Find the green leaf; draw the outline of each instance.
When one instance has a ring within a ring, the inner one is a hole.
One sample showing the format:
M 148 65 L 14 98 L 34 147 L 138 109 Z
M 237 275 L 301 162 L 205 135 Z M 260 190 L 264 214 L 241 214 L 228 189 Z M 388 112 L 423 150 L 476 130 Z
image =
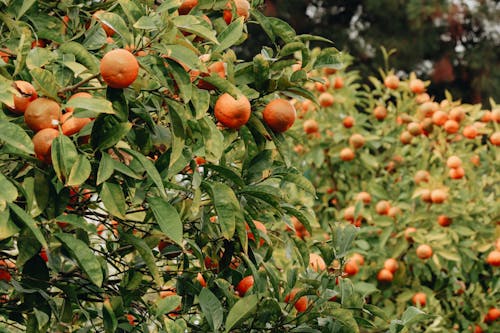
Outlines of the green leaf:
M 40 90 L 39 92 L 47 97 L 48 97 L 57 101 L 59 100 L 58 93 L 61 87 L 57 82 L 52 72 L 44 69 L 38 68 L 33 68 L 30 72 L 33 79 L 36 83 Z
M 118 321 L 117 320 L 110 301 L 106 299 L 103 303 L 103 319 L 104 329 L 106 333 L 114 333 L 116 330 L 118 325 Z
M 258 302 L 258 296 L 255 294 L 253 294 L 240 299 L 231 309 L 226 319 L 225 326 L 225 332 L 230 332 L 237 324 L 243 320 L 248 317 L 256 311 Z
M 360 333 L 359 328 L 355 319 L 353 316 L 353 312 L 346 309 L 333 309 L 331 313 L 331 314 L 335 321 L 339 323 L 349 331 L 347 332 Z
M 51 153 L 53 166 L 57 176 L 63 183 L 67 182 L 72 169 L 78 158 L 78 153 L 74 144 L 72 140 L 68 137 L 64 135 L 59 135 L 53 140 L 51 148 Z
M 404 326 L 409 327 L 418 322 L 424 319 L 430 317 L 423 311 L 413 306 L 409 306 L 403 314 L 401 319 L 403 323 Z
M 284 181 L 293 183 L 308 193 L 314 196 L 316 195 L 316 190 L 313 184 L 305 177 L 300 174 L 289 172 L 284 172 L 282 173 L 277 173 L 273 174 L 279 177 Z
M 15 69 L 13 76 L 16 76 L 24 69 L 26 60 L 28 54 L 31 49 L 32 34 L 31 30 L 27 27 L 23 27 L 20 39 L 19 38 L 19 43 L 16 50 L 16 54 Z
M 46 314 L 46 313 L 35 308 L 34 311 L 35 316 L 38 324 L 38 328 L 41 332 L 43 330 L 45 325 L 49 322 L 49 315 Z
M 103 280 L 103 275 L 102 268 L 99 261 L 96 256 L 86 243 L 76 238 L 69 234 L 61 233 L 56 233 L 54 237 L 58 238 L 65 247 L 70 253 L 72 258 L 76 260 L 79 266 L 85 273 L 88 277 L 92 283 L 99 287 L 101 287 Z
M 96 185 L 99 185 L 110 178 L 113 175 L 114 171 L 114 162 L 115 162 L 109 155 L 109 154 L 103 152 L 101 158 L 98 169 L 97 176 Z
M 236 225 L 236 216 L 240 211 L 240 206 L 235 194 L 230 187 L 223 183 L 212 183 L 210 186 L 211 189 L 210 194 L 217 214 L 223 237 L 230 240 L 234 234 Z
M 199 301 L 201 309 L 212 331 L 217 332 L 222 324 L 223 322 L 223 315 L 224 313 L 221 302 L 218 299 L 209 289 L 203 288 L 199 296 Z
M 225 29 L 218 36 L 220 44 L 216 46 L 213 50 L 214 53 L 222 52 L 232 46 L 239 41 L 243 33 L 244 19 L 243 17 L 239 17 L 239 18 L 235 20 Z
M 105 207 L 109 212 L 110 214 L 118 217 L 124 219 L 126 211 L 126 203 L 124 195 L 120 185 L 108 182 L 104 182 L 102 186 L 101 190 L 99 194 Z
M 4 210 L 6 206 L 6 203 L 10 203 L 17 199 L 18 193 L 17 188 L 2 174 L 4 173 L 0 173 L 0 211 Z
M 293 41 L 296 35 L 295 30 L 286 22 L 280 19 L 272 17 L 268 18 L 271 24 L 274 34 L 282 39 L 285 43 L 289 43 Z
M 181 45 L 161 45 L 161 49 L 158 51 L 162 52 L 164 57 L 172 59 L 176 61 L 180 64 L 189 68 L 194 69 L 203 69 L 201 62 L 196 53 L 191 49 Z
M 24 0 L 23 2 L 22 0 L 22 5 L 19 9 L 16 14 L 16 20 L 19 20 L 33 5 L 37 1 L 33 0 Z
M 18 233 L 20 230 L 15 224 L 14 222 L 10 220 L 10 214 L 9 210 L 5 210 L 1 211 L 0 209 L 0 241 L 2 241 Z
M 128 149 L 122 149 L 126 152 L 134 157 L 141 165 L 146 171 L 146 172 L 153 182 L 158 188 L 160 196 L 164 199 L 167 198 L 162 178 L 160 174 L 151 160 L 147 159 L 144 155 L 134 150 Z
M 189 33 L 194 34 L 202 38 L 215 44 L 220 44 L 216 37 L 215 30 L 211 29 L 205 21 L 201 18 L 191 15 L 180 15 L 176 17 L 173 17 L 172 21 L 177 28 L 181 30 Z
M 63 107 L 65 108 L 71 107 L 75 110 L 73 114 L 75 117 L 84 118 L 88 117 L 91 118 L 96 118 L 100 113 L 113 114 L 117 113 L 113 109 L 112 103 L 104 98 L 99 98 L 95 97 L 91 98 L 80 97 L 71 98 Z
M 204 158 L 209 162 L 214 163 L 218 163 L 223 154 L 224 148 L 224 137 L 221 131 L 217 127 L 215 123 L 207 116 L 206 116 L 201 119 L 197 122 L 200 126 L 204 141 L 205 150 L 205 154 Z
M 235 98 L 236 98 L 243 93 L 233 84 L 226 79 L 221 78 L 218 74 L 213 74 L 213 73 L 209 76 L 203 77 L 203 81 L 212 85 L 222 92 L 227 92 Z
M 125 40 L 127 45 L 132 45 L 134 44 L 133 40 L 133 36 L 128 28 L 126 23 L 120 15 L 110 12 L 101 12 L 96 15 L 99 21 L 107 25 L 111 28 L 117 33 Z
M 253 59 L 253 71 L 255 79 L 255 85 L 256 89 L 261 90 L 265 90 L 269 79 L 270 69 L 269 63 L 262 54 L 257 54 Z
M 328 48 L 322 49 L 320 53 L 317 57 L 314 63 L 314 69 L 328 68 L 337 69 L 341 69 L 345 66 L 342 60 L 342 55 L 336 48 L 330 47 L 332 48 Z
M 193 93 L 192 88 L 193 87 L 191 83 L 190 76 L 182 66 L 176 62 L 171 60 L 167 59 L 169 66 L 170 71 L 179 89 L 179 93 L 184 103 L 188 103 L 191 99 Z
M 341 258 L 341 257 L 345 256 L 351 247 L 351 245 L 354 240 L 356 236 L 358 231 L 354 226 L 349 224 L 342 227 L 340 226 L 335 229 L 336 237 L 336 243 L 338 247 L 338 251 L 336 256 Z
M 97 229 L 95 225 L 86 221 L 83 217 L 78 215 L 72 214 L 67 214 L 65 213 L 60 215 L 55 218 L 55 221 L 60 222 L 68 223 L 73 226 L 77 228 L 79 228 L 91 233 L 96 233 Z
M 75 163 L 71 168 L 67 183 L 68 186 L 80 185 L 86 181 L 89 177 L 91 172 L 91 165 L 89 161 L 85 155 L 79 155 Z
M 156 13 L 157 14 L 152 14 L 148 16 L 143 16 L 136 21 L 133 25 L 135 29 L 148 30 L 150 31 L 161 30 L 164 25 L 163 21 L 162 23 L 162 18 Z
M 162 316 L 162 315 L 170 313 L 174 311 L 181 305 L 181 301 L 182 299 L 180 296 L 176 295 L 172 295 L 161 299 L 157 302 L 157 306 L 156 315 L 158 317 Z
M 144 240 L 136 237 L 132 235 L 126 233 L 120 232 L 120 237 L 124 239 L 124 240 L 135 248 L 146 264 L 155 282 L 159 286 L 163 286 L 163 279 L 159 272 L 158 268 L 156 265 L 156 261 L 151 249 Z
M 132 23 L 137 21 L 144 13 L 144 12 L 134 1 L 130 0 L 119 0 L 118 2 L 120 5 L 124 13 L 126 14 L 128 21 Z
M 14 204 L 9 203 L 8 205 L 10 209 L 24 224 L 31 232 L 35 237 L 40 244 L 45 248 L 48 248 L 48 245 L 42 233 L 37 225 L 35 220 L 22 209 L 18 206 Z
M 274 33 L 272 24 L 269 18 L 260 12 L 259 10 L 251 9 L 251 14 L 256 20 L 274 44 L 276 37 Z
M 182 247 L 183 233 L 183 225 L 179 214 L 175 208 L 169 203 L 165 200 L 161 198 L 153 198 L 148 198 L 148 202 L 158 224 L 163 233 L 173 241 Z
M 91 143 L 94 149 L 98 150 L 102 150 L 107 149 L 112 147 L 119 141 L 129 132 L 132 127 L 132 124 L 128 122 L 120 122 L 116 116 L 112 115 L 101 115 L 96 119 L 92 128 L 91 139 Z
M 33 155 L 34 153 L 34 147 L 31 139 L 22 127 L 13 123 L 0 119 L 0 141 L 4 141 L 5 143 L 14 147 L 28 154 Z

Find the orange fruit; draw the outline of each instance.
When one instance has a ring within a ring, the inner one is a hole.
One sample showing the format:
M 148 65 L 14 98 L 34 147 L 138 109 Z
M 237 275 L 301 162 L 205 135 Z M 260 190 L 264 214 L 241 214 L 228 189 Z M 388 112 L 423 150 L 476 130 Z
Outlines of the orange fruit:
M 2 51 L 0 51 L 0 58 L 2 58 L 2 60 L 6 63 L 10 62 L 9 61 L 10 56 L 9 54 Z
M 92 119 L 87 117 L 83 118 L 81 118 L 73 116 L 73 112 L 66 112 L 61 118 L 62 126 L 61 126 L 63 134 L 69 136 L 79 132 L 83 127 L 92 121 Z
M 412 234 L 417 231 L 417 229 L 413 227 L 409 227 L 405 229 L 404 234 L 405 239 L 409 242 L 413 242 L 413 238 L 411 237 L 411 233 Z
M 416 250 L 417 257 L 418 257 L 423 260 L 428 259 L 432 256 L 433 252 L 431 247 L 429 245 L 425 244 L 422 244 L 418 246 Z
M 421 116 L 426 117 L 432 117 L 434 113 L 438 111 L 439 109 L 439 104 L 435 102 L 430 101 L 426 101 L 428 102 L 425 102 L 419 106 L 418 110 Z
M 458 132 L 459 128 L 459 123 L 454 120 L 448 119 L 444 124 L 443 126 L 445 131 L 450 134 L 453 134 Z
M 50 165 L 51 161 L 51 149 L 52 141 L 59 135 L 59 131 L 55 129 L 51 128 L 45 128 L 36 133 L 33 137 L 32 140 L 34 146 L 35 156 L 41 161 Z
M 250 275 L 243 278 L 238 284 L 236 288 L 240 296 L 244 296 L 249 289 L 254 285 L 254 277 Z
M 263 112 L 263 118 L 265 123 L 275 132 L 280 133 L 284 132 L 290 128 L 293 124 L 295 120 L 296 116 L 296 111 L 292 104 L 288 100 L 282 99 L 276 99 L 267 104 Z
M 416 306 L 420 306 L 424 307 L 426 304 L 426 294 L 421 292 L 417 292 L 412 298 L 412 303 Z
M 477 128 L 476 127 L 472 125 L 467 125 L 469 126 L 465 126 L 462 132 L 463 136 L 469 139 L 474 139 L 478 134 Z
M 250 3 L 246 0 L 232 0 L 227 2 L 226 8 L 223 13 L 223 17 L 226 23 L 230 24 L 232 20 L 232 5 L 233 1 L 236 6 L 236 12 L 238 16 L 243 17 L 246 21 L 250 16 Z
M 474 327 L 474 331 L 472 332 L 477 333 L 483 333 L 483 332 L 482 328 L 478 325 L 476 324 Z
M 454 120 L 459 123 L 465 118 L 465 114 L 464 110 L 460 107 L 456 107 L 450 110 L 448 115 L 449 117 L 449 119 Z
M 319 82 L 315 82 L 314 85 L 316 91 L 321 92 L 326 92 L 327 88 L 328 90 L 327 84 L 328 86 L 328 81 L 324 83 Z
M 385 268 L 384 268 L 380 270 L 377 275 L 377 280 L 380 282 L 392 282 L 394 277 L 392 272 L 389 270 Z
M 202 287 L 206 287 L 206 285 L 207 285 L 205 280 L 203 276 L 199 271 L 196 278 L 198 282 L 199 282 Z
M 45 248 L 42 248 L 39 254 L 39 255 L 42 259 L 43 260 L 46 262 L 48 262 L 48 258 Z
M 309 120 L 304 121 L 303 126 L 305 133 L 310 134 L 317 133 L 319 129 L 319 126 L 316 120 L 312 119 L 307 119 Z
M 399 265 L 398 264 L 397 260 L 393 258 L 388 258 L 390 259 L 385 260 L 384 264 L 384 268 L 388 270 L 392 273 L 395 273 L 397 270 Z
M 178 9 L 179 14 L 181 15 L 185 15 L 189 13 L 197 4 L 198 6 L 198 0 L 183 0 L 182 3 Z
M 294 302 L 294 306 L 298 313 L 299 312 L 305 312 L 307 308 L 308 302 L 307 296 L 305 295 L 300 297 L 299 299 L 295 300 L 296 294 L 302 290 L 299 288 L 293 288 L 290 293 L 286 295 L 284 300 L 287 304 L 288 303 Z
M 351 146 L 353 146 L 354 149 L 358 149 L 362 147 L 365 143 L 365 139 L 363 135 L 356 133 L 350 136 L 352 137 L 349 138 L 349 142 Z
M 351 256 L 350 260 L 351 260 L 355 262 L 360 266 L 363 266 L 365 262 L 365 261 L 364 257 L 360 254 L 359 253 L 355 253 Z
M 24 114 L 24 118 L 25 122 L 29 128 L 36 132 L 46 128 L 57 128 L 60 121 L 61 115 L 61 109 L 58 103 L 52 100 L 44 98 L 37 98 L 28 105 Z
M 295 216 L 291 216 L 291 218 L 295 231 L 296 234 L 299 238 L 304 239 L 304 237 L 309 236 L 310 236 L 309 232 L 307 231 L 305 227 Z
M 348 221 L 353 222 L 355 218 L 355 214 L 354 216 L 355 211 L 355 207 L 353 206 L 348 206 L 344 211 L 344 219 Z
M 218 61 L 213 63 L 207 68 L 209 74 L 217 74 L 220 78 L 225 79 L 226 77 L 226 63 L 222 61 Z M 216 87 L 202 79 L 200 79 L 197 85 L 199 89 L 210 90 L 214 90 L 215 88 Z M 191 69 L 190 74 L 192 77 L 192 81 L 196 79 L 196 78 L 200 73 L 197 72 L 199 71 L 192 70 Z M 209 75 L 206 73 L 201 73 L 202 78 L 203 77 Z
M 108 37 L 112 37 L 116 32 L 111 26 L 103 22 L 101 22 L 101 26 L 105 32 L 107 36 Z M 97 16 L 100 14 L 106 12 L 103 10 L 98 10 L 91 16 L 94 18 L 98 21 L 100 21 Z
M 461 167 L 462 163 L 461 159 L 457 156 L 455 155 L 451 155 L 447 160 L 446 164 L 448 168 L 456 168 Z
M 390 207 L 390 208 L 387 214 L 390 217 L 395 218 L 399 215 L 402 214 L 401 208 L 393 206 L 395 207 Z
M 418 170 L 415 175 L 414 178 L 414 182 L 418 185 L 423 182 L 429 182 L 430 178 L 430 175 L 428 171 L 424 170 Z
M 132 326 L 136 326 L 136 324 L 135 319 L 136 319 L 134 315 L 130 314 L 126 314 L 126 318 L 130 325 Z
M 388 74 L 384 80 L 384 84 L 387 88 L 392 89 L 397 89 L 399 86 L 399 77 L 393 74 L 390 74 L 389 76 Z
M 423 81 L 419 79 L 412 79 L 411 81 L 410 79 L 409 86 L 411 91 L 416 94 L 421 94 L 425 92 L 425 85 Z
M 452 223 L 452 219 L 445 215 L 441 215 L 439 216 L 438 217 L 438 224 L 443 227 L 447 227 L 448 226 Z
M 499 131 L 492 133 L 489 139 L 491 143 L 492 144 L 496 146 L 500 146 L 500 131 Z
M 14 94 L 13 98 L 14 104 L 14 108 L 10 110 L 18 114 L 24 114 L 29 104 L 38 97 L 37 93 L 34 87 L 28 82 L 19 80 L 14 82 L 14 86 L 18 91 L 20 95 Z
M 386 200 L 382 200 L 378 202 L 377 203 L 375 207 L 376 212 L 380 215 L 387 215 L 391 206 L 390 202 Z
M 348 260 L 345 265 L 344 267 L 344 271 L 348 276 L 352 276 L 356 275 L 359 271 L 359 267 L 356 261 L 352 260 Z
M 431 193 L 431 200 L 433 203 L 437 203 L 439 204 L 444 202 L 447 198 L 447 194 L 444 190 L 440 189 L 433 189 Z
M 491 323 L 495 321 L 499 318 L 500 318 L 500 309 L 498 308 L 493 307 L 489 309 L 484 319 L 485 322 L 487 323 Z
M 486 262 L 490 265 L 497 267 L 500 266 L 500 250 L 492 250 L 488 255 L 486 259 Z
M 11 281 L 11 275 L 9 271 L 4 269 L 0 269 L 0 281 L 4 281 L 9 282 Z
M 267 229 L 263 223 L 259 221 L 253 220 L 253 222 L 257 230 L 261 231 L 263 234 L 267 234 Z M 250 228 L 248 224 L 246 222 L 246 230 L 248 235 L 248 239 L 255 241 L 256 240 L 254 234 L 252 233 Z M 262 246 L 265 242 L 265 240 L 261 237 L 260 236 L 259 246 Z
M 488 110 L 485 110 L 480 119 L 481 122 L 487 123 L 491 121 L 492 121 L 492 112 Z
M 319 104 L 323 107 L 328 107 L 334 104 L 334 96 L 327 92 L 323 92 L 319 97 L 318 100 Z
M 353 127 L 355 123 L 355 119 L 352 116 L 348 116 L 343 119 L 343 125 L 345 128 L 349 128 Z
M 446 112 L 439 110 L 432 114 L 432 120 L 435 125 L 441 126 L 445 124 L 448 119 L 448 115 Z
M 326 268 L 326 264 L 323 258 L 318 254 L 314 253 L 310 253 L 309 264 L 309 265 L 315 272 L 324 271 Z
M 432 191 L 428 189 L 423 189 L 421 192 L 421 197 L 422 201 L 429 203 L 433 202 L 432 201 L 431 194 L 432 196 Z
M 249 101 L 246 96 L 242 95 L 235 99 L 228 93 L 223 93 L 217 100 L 214 107 L 214 114 L 218 121 L 228 128 L 234 129 L 238 129 L 247 123 L 250 117 L 251 113 L 251 106 Z
M 375 115 L 376 119 L 380 121 L 385 119 L 387 115 L 387 109 L 383 106 L 377 106 L 373 111 L 374 117 Z
M 124 49 L 115 49 L 105 54 L 100 63 L 100 72 L 103 79 L 111 88 L 125 88 L 132 84 L 137 78 L 139 70 L 139 65 L 134 55 L 130 52 Z
M 351 161 L 355 158 L 355 154 L 353 150 L 349 148 L 345 148 L 340 151 L 340 155 L 341 160 L 346 161 Z
M 338 76 L 336 78 L 335 76 L 334 83 L 334 89 L 339 89 L 343 88 L 344 84 L 344 81 L 342 77 Z
M 459 168 L 450 169 L 449 172 L 449 177 L 452 179 L 460 179 L 464 177 L 465 175 L 465 170 L 461 167 L 457 167 Z
M 400 135 L 400 142 L 405 145 L 410 144 L 413 139 L 413 137 L 411 133 L 407 131 L 403 131 Z
M 366 205 L 370 204 L 372 199 L 370 193 L 366 192 L 363 191 L 358 193 L 355 198 L 356 201 L 361 201 Z
M 416 103 L 418 104 L 422 104 L 426 102 L 430 101 L 430 96 L 426 93 L 420 93 L 422 94 L 418 94 L 415 98 Z

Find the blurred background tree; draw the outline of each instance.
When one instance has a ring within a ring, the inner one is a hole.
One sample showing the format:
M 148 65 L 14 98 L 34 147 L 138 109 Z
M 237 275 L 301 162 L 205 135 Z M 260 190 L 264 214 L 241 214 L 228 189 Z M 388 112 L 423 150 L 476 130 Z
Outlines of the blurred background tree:
M 403 76 L 414 70 L 420 78 L 433 81 L 428 91 L 439 98 L 443 98 L 445 89 L 449 90 L 454 96 L 470 103 L 482 102 L 488 104 L 488 97 L 500 101 L 500 2 L 491 0 L 353 0 L 346 1 L 333 0 L 265 0 L 263 10 L 267 15 L 281 18 L 295 28 L 299 34 L 317 34 L 333 40 L 338 49 L 347 51 L 355 57 L 354 68 L 360 70 L 364 77 L 377 74 L 377 70 L 383 63 L 380 47 L 397 50 L 396 54 L 391 60 L 391 66 L 399 71 Z M 251 30 L 252 42 L 265 44 L 265 34 Z

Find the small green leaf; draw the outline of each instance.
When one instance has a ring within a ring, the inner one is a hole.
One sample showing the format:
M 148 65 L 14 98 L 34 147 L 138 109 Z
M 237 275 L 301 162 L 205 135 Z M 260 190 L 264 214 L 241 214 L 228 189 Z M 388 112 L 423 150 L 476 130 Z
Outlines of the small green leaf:
M 107 180 L 113 175 L 114 171 L 114 160 L 107 153 L 103 152 L 101 158 L 98 169 L 97 176 L 96 185 L 99 185 Z
M 12 202 L 17 198 L 18 194 L 17 188 L 1 173 L 0 174 L 0 211 L 1 211 L 6 207 L 6 203 L 10 203 Z
M 158 224 L 163 233 L 173 241 L 182 247 L 183 233 L 183 225 L 178 212 L 170 203 L 161 198 L 149 198 L 148 202 Z
M 35 220 L 22 209 L 18 206 L 14 204 L 9 203 L 8 205 L 11 211 L 28 227 L 31 232 L 42 246 L 43 247 L 47 248 L 49 246 L 48 245 L 42 233 L 37 225 Z
M 255 293 L 246 297 L 240 299 L 230 310 L 225 323 L 225 332 L 230 332 L 238 323 L 247 318 L 256 311 L 258 302 L 258 297 Z
M 221 302 L 218 299 L 209 289 L 203 288 L 199 296 L 200 307 L 212 330 L 212 331 L 217 332 L 222 324 L 223 322 L 223 315 L 224 313 Z
M 126 152 L 134 157 L 142 166 L 146 171 L 146 172 L 156 186 L 158 187 L 159 193 L 162 198 L 166 199 L 166 194 L 162 178 L 160 174 L 151 160 L 147 159 L 145 156 L 134 150 L 128 149 L 122 149 Z
M 64 183 L 66 183 L 73 167 L 78 159 L 78 153 L 74 144 L 72 140 L 68 137 L 64 135 L 59 135 L 53 140 L 51 148 L 51 153 L 53 166 L 58 178 Z
M 23 128 L 16 124 L 7 121 L 1 118 L 0 123 L 0 141 L 4 141 L 5 143 L 10 145 L 28 154 L 33 155 L 34 153 L 34 147 L 31 139 L 28 135 Z
M 418 322 L 424 319 L 430 317 L 423 311 L 413 306 L 409 306 L 403 314 L 401 319 L 403 323 L 404 326 L 409 327 Z
M 12 236 L 18 233 L 20 230 L 15 224 L 14 222 L 10 220 L 10 214 L 9 210 L 5 210 L 1 211 L 0 209 L 0 241 L 4 241 L 3 240 Z
M 107 300 L 103 302 L 103 317 L 104 329 L 106 333 L 113 333 L 116 331 L 118 324 L 113 308 L 109 300 Z
M 88 277 L 92 283 L 99 287 L 101 287 L 103 280 L 103 275 L 102 268 L 99 261 L 96 256 L 88 246 L 87 244 L 69 234 L 61 233 L 56 233 L 54 237 L 58 238 L 67 249 L 70 253 L 72 258 L 76 260 L 79 266 L 85 273 Z
M 126 203 L 124 195 L 121 187 L 117 184 L 112 183 L 108 182 L 104 182 L 102 186 L 101 190 L 99 194 L 105 207 L 109 212 L 111 214 L 120 218 L 125 218 L 126 208 Z
M 103 98 L 99 98 L 95 97 L 91 98 L 80 97 L 71 98 L 63 107 L 65 108 L 71 107 L 75 110 L 73 114 L 75 117 L 84 118 L 88 117 L 92 118 L 96 118 L 100 113 L 114 114 L 116 113 L 113 107 L 111 102 Z
M 89 161 L 85 155 L 79 155 L 75 163 L 71 168 L 67 183 L 68 186 L 80 185 L 86 181 L 89 177 L 91 172 L 91 165 Z
M 55 221 L 60 222 L 67 223 L 77 228 L 79 228 L 91 233 L 96 233 L 97 229 L 95 225 L 86 221 L 83 217 L 78 215 L 73 214 L 69 214 L 63 213 L 65 214 L 60 215 L 55 218 Z
M 218 36 L 220 44 L 214 48 L 213 52 L 215 53 L 224 51 L 235 44 L 235 43 L 239 41 L 243 33 L 244 19 L 243 17 L 240 17 L 234 21 L 225 29 Z
M 163 279 L 159 272 L 158 268 L 156 265 L 156 261 L 151 249 L 145 241 L 132 235 L 126 233 L 120 232 L 120 237 L 124 239 L 124 240 L 135 248 L 146 264 L 155 282 L 159 286 L 163 286 Z
M 92 128 L 91 139 L 91 143 L 94 149 L 98 150 L 102 150 L 107 149 L 112 147 L 119 141 L 129 132 L 132 127 L 132 124 L 128 122 L 120 122 L 115 115 L 104 115 L 104 114 L 97 117 Z
M 72 41 L 68 42 L 62 43 L 58 50 L 63 53 L 72 54 L 77 62 L 83 65 L 88 69 L 90 73 L 94 74 L 99 72 L 99 60 L 85 48 L 82 44 Z
M 34 68 L 30 70 L 31 76 L 36 83 L 39 88 L 41 93 L 46 96 L 57 101 L 59 100 L 58 93 L 59 89 L 61 88 L 53 74 L 53 73 L 47 70 L 39 68 Z

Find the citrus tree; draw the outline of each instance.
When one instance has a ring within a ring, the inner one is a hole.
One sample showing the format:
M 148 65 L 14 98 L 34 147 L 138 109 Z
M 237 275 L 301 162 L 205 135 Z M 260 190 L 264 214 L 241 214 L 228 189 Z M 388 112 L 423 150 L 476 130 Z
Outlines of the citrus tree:
M 419 307 L 433 316 L 419 317 L 423 320 L 412 327 L 411 332 L 493 332 L 498 330 L 499 260 L 499 175 L 499 136 L 500 108 L 491 100 L 492 110 L 487 110 L 478 105 L 465 104 L 448 94 L 446 99 L 438 101 L 426 93 L 428 82 L 421 81 L 413 73 L 402 80 L 388 68 L 388 52 L 386 56 L 386 68 L 380 71 L 380 77 L 370 77 L 370 85 L 360 86 L 357 72 L 324 70 L 310 73 L 319 80 L 305 86 L 318 97 L 319 106 L 306 100 L 295 103 L 300 118 L 293 127 L 289 139 L 294 145 L 296 164 L 301 165 L 305 176 L 316 186 L 318 198 L 314 203 L 314 210 L 322 227 L 327 228 L 335 221 L 358 227 L 359 233 L 353 247 L 342 264 L 344 273 L 350 277 L 355 286 L 368 284 L 378 289 L 370 295 L 369 302 L 383 309 L 388 318 L 398 318 L 411 305 Z M 377 319 L 375 324 L 378 328 L 390 325 Z
M 347 58 L 331 47 L 311 52 L 309 42 L 324 39 L 309 35 L 299 35 L 283 20 L 265 17 L 256 9 L 263 1 L 230 0 L 168 1 L 6 1 L 1 1 L 0 122 L 0 294 L 0 328 L 7 332 L 76 332 L 293 331 L 356 332 L 361 327 L 375 327 L 374 318 L 390 319 L 380 308 L 368 302 L 376 290 L 372 283 L 354 284 L 342 275 L 342 265 L 357 232 L 354 226 L 316 220 L 314 208 L 316 189 L 297 167 L 288 134 L 297 114 L 289 100 L 317 99 L 304 85 L 315 80 L 312 71 L 341 68 Z M 241 61 L 231 47 L 246 44 L 248 24 L 260 24 L 273 45 L 256 51 L 252 61 Z M 389 326 L 398 332 L 423 314 L 411 306 L 401 320 L 395 319 Z

